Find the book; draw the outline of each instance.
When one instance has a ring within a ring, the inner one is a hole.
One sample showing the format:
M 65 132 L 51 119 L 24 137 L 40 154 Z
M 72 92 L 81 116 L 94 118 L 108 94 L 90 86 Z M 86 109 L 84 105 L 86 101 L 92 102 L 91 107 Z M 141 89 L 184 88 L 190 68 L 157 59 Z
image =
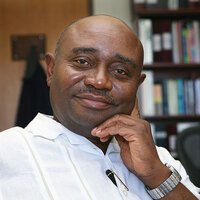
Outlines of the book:
M 163 51 L 162 46 L 162 20 L 156 19 L 153 21 L 152 28 L 152 36 L 153 54 L 153 58 L 154 62 L 162 62 L 162 49 Z
M 162 31 L 162 62 L 172 62 L 172 38 L 171 21 L 167 19 L 166 20 L 162 20 L 162 25 L 161 23 Z
M 153 59 L 152 42 L 152 20 L 150 19 L 139 19 L 138 22 L 138 32 L 139 38 L 143 46 L 144 50 L 144 64 L 149 64 L 153 63 Z
M 185 79 L 187 80 L 184 80 L 184 92 L 185 108 L 185 112 L 186 110 L 185 114 L 188 115 L 192 115 L 196 112 L 194 110 L 195 108 L 195 102 L 194 89 L 194 85 L 193 80 L 189 79 Z
M 168 137 L 168 148 L 172 156 L 175 158 L 177 157 L 176 141 L 177 137 L 177 128 L 176 124 L 167 124 L 166 126 L 166 130 Z
M 134 7 L 136 10 L 139 9 L 144 8 L 146 3 L 144 2 L 147 0 L 133 0 L 134 6 Z
M 178 28 L 177 23 L 179 22 L 175 21 L 172 21 L 172 58 L 173 62 L 177 64 L 178 62 L 179 64 L 181 60 L 179 54 L 180 56 L 179 51 L 179 39 Z
M 178 39 L 177 40 L 178 48 L 179 62 L 182 63 L 183 63 L 183 49 L 182 34 L 182 30 L 183 22 L 184 21 L 180 20 L 176 22 L 177 33 L 178 35 L 177 34 Z
M 168 4 L 167 3 L 168 9 L 178 9 L 179 7 L 179 0 L 170 0 L 166 1 Z
M 156 82 L 153 87 L 154 91 L 154 101 L 155 111 L 155 115 L 163 115 L 163 107 L 162 92 L 162 84 L 160 82 Z
M 193 41 L 192 34 L 192 26 L 191 21 L 187 21 L 186 24 L 187 33 L 186 36 L 186 48 L 187 60 L 188 58 L 187 63 L 192 63 L 193 60 L 192 55 L 192 39 Z
M 146 0 L 146 7 L 149 8 L 167 8 L 168 6 L 168 1 L 164 0 Z
M 163 106 L 163 113 L 164 115 L 168 115 L 169 114 L 168 107 L 168 94 L 167 83 L 167 79 L 163 79 L 162 81 L 161 79 L 162 87 L 162 92 Z
M 189 113 L 187 114 L 194 115 L 195 113 L 195 98 L 194 87 L 194 83 L 193 79 L 189 79 L 188 82 L 188 107 L 189 105 L 188 109 Z
M 200 22 L 196 20 L 193 20 L 192 24 L 193 26 L 193 46 L 194 50 L 193 50 L 195 55 L 194 56 L 194 63 L 199 63 L 200 61 Z
M 198 78 L 194 81 L 194 85 L 195 97 L 195 111 L 196 115 L 200 115 L 200 102 L 199 104 L 200 100 L 200 78 Z
M 153 85 L 154 87 L 154 75 L 153 71 L 149 70 L 145 70 L 142 72 L 146 74 L 146 78 L 142 84 L 140 86 L 138 91 L 139 105 L 141 109 L 141 112 L 142 116 L 151 116 L 155 115 L 154 98 Z
M 178 100 L 178 114 L 180 115 L 184 115 L 185 113 L 185 108 L 184 93 L 184 80 L 180 78 L 178 78 L 177 81 L 177 94 L 178 98 L 177 96 Z
M 177 115 L 178 113 L 178 97 L 177 82 L 175 79 L 168 79 L 167 82 L 167 91 L 168 97 L 167 95 L 168 107 L 168 111 L 169 115 Z
M 158 147 L 159 146 L 163 147 L 168 148 L 168 136 L 166 130 L 166 125 L 162 123 L 158 123 L 154 125 L 156 127 L 154 129 L 155 133 L 154 131 L 155 143 Z
M 179 8 L 187 8 L 188 6 L 188 0 L 179 0 L 178 5 Z
M 189 63 L 189 60 L 187 52 L 187 43 L 188 45 L 187 41 L 188 33 L 187 23 L 185 20 L 182 25 L 181 32 L 182 44 L 182 48 L 183 62 L 185 63 Z

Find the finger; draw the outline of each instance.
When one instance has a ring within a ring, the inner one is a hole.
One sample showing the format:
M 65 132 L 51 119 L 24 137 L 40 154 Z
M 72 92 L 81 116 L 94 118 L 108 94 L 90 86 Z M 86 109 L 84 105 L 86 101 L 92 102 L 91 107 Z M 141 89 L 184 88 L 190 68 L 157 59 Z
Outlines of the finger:
M 106 141 L 110 140 L 111 136 L 110 135 L 105 137 L 100 138 L 100 141 L 103 142 L 108 142 Z
M 101 124 L 97 127 L 92 130 L 91 134 L 95 136 L 99 134 L 99 132 L 101 132 L 106 129 L 109 129 L 111 127 L 119 127 L 119 125 L 124 126 L 131 126 L 129 125 L 133 126 L 136 125 L 135 119 L 134 121 L 131 116 L 122 114 L 118 115 L 116 115 L 110 118 Z
M 140 113 L 138 103 L 138 98 L 136 98 L 135 104 L 132 112 L 131 115 L 135 117 L 140 118 Z
M 139 131 L 135 130 L 130 130 L 130 127 L 119 127 L 121 128 L 109 127 L 111 128 L 107 128 L 99 132 L 97 132 L 95 136 L 100 138 L 101 142 L 102 141 L 106 140 L 112 136 L 119 136 L 123 137 L 126 141 L 133 141 L 135 137 L 135 133 Z

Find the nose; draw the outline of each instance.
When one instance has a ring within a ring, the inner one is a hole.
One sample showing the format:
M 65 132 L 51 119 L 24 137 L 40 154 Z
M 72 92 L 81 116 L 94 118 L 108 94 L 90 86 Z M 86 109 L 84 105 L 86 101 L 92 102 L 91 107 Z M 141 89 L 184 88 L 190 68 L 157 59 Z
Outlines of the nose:
M 90 71 L 90 73 L 86 74 L 84 82 L 87 86 L 89 85 L 95 87 L 97 89 L 111 90 L 112 88 L 112 83 L 110 75 L 108 71 L 105 67 L 101 66 L 100 66 L 95 69 Z

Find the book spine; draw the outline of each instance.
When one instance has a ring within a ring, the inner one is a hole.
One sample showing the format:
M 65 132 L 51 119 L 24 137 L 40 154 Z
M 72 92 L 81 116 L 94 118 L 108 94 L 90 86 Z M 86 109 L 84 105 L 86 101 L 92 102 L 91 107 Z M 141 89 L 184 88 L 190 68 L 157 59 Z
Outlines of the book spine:
M 153 23 L 152 33 L 153 49 L 153 58 L 154 62 L 162 62 L 162 49 L 163 51 L 162 46 L 162 20 L 154 20 Z
M 169 20 L 162 20 L 162 51 L 163 49 L 162 54 L 162 62 L 172 62 L 172 38 L 171 21 Z
M 177 78 L 177 85 L 178 101 L 178 112 L 180 115 L 184 115 L 185 113 L 185 109 L 184 94 L 184 83 L 183 79 L 179 78 L 178 80 Z
M 159 82 L 158 82 L 154 84 L 154 99 L 155 111 L 155 115 L 163 115 L 163 107 L 162 92 L 162 84 Z
M 183 54 L 182 52 L 183 56 L 183 61 L 184 63 L 188 63 L 189 59 L 188 60 L 187 47 L 187 36 L 188 32 L 186 22 L 184 22 L 182 28 L 181 33 L 182 31 L 182 46 Z
M 177 81 L 174 79 L 168 79 L 167 82 L 167 91 L 168 95 L 167 97 L 168 103 L 168 107 L 169 115 L 177 115 L 178 113 L 178 101 L 177 86 Z
M 194 83 L 194 86 L 195 90 L 194 88 L 195 92 L 195 113 L 198 115 L 200 115 L 200 102 L 199 104 L 200 100 L 200 78 L 197 78 Z
M 168 5 L 168 8 L 171 9 L 178 9 L 179 7 L 179 0 L 170 0 L 166 1 Z M 164 0 L 164 1 L 165 1 L 166 0 Z
M 173 21 L 172 24 L 172 59 L 174 63 L 177 63 L 175 64 L 182 62 L 180 61 L 179 48 L 179 39 L 178 32 L 177 23 L 178 23 L 177 21 Z
M 168 96 L 167 83 L 167 79 L 163 79 L 162 82 L 162 88 L 163 88 L 162 92 L 163 106 L 163 112 L 166 116 L 167 115 L 169 114 L 168 107 Z
M 149 64 L 153 63 L 153 59 L 152 42 L 152 23 L 151 19 L 140 19 L 138 22 L 138 31 L 139 37 L 143 46 L 144 50 L 144 64 Z
M 144 8 L 145 6 L 145 0 L 133 0 L 133 5 L 135 10 Z
M 195 63 L 199 63 L 200 61 L 200 22 L 196 20 L 195 20 L 191 23 L 193 23 L 193 30 L 194 34 L 193 32 L 194 36 L 193 34 L 194 42 L 193 40 L 194 44 L 194 52 L 195 56 L 194 57 L 194 61 Z
M 155 115 L 154 98 L 153 85 L 154 87 L 154 75 L 153 71 L 147 70 L 145 71 L 144 69 L 143 73 L 146 74 L 146 78 L 144 82 L 140 85 L 138 93 L 139 103 L 140 101 L 141 114 L 144 116 L 151 116 Z
M 168 1 L 164 0 L 146 0 L 146 8 L 167 8 L 168 6 Z
M 178 51 L 180 63 L 184 62 L 183 61 L 183 49 L 182 34 L 182 27 L 183 21 L 178 21 L 176 24 L 177 28 L 177 32 L 178 36 L 177 34 L 178 40 L 177 39 L 178 46 Z
M 178 4 L 179 8 L 187 8 L 188 6 L 188 0 L 179 0 Z

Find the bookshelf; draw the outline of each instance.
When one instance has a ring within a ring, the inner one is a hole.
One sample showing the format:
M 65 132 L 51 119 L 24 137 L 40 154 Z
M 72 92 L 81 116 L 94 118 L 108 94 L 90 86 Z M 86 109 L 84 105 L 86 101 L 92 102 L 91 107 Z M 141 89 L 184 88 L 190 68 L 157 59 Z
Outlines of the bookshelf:
M 178 2 L 185 2 L 184 7 L 169 8 L 167 4 L 170 0 L 166 1 L 158 0 L 153 2 L 159 4 L 146 5 L 148 4 L 143 2 L 152 2 L 149 0 L 145 1 L 141 0 L 132 0 L 132 8 L 134 20 L 135 21 L 139 36 L 147 53 L 144 53 L 146 60 L 144 58 L 144 71 L 147 72 L 147 76 L 152 76 L 146 82 L 146 86 L 141 87 L 142 92 L 140 92 L 141 112 L 144 118 L 151 123 L 154 130 L 156 143 L 169 149 L 174 157 L 177 157 L 175 146 L 175 142 L 177 134 L 182 128 L 192 123 L 200 123 L 200 112 L 199 108 L 200 96 L 200 85 L 196 83 L 200 81 L 200 1 L 197 0 L 195 5 L 190 4 L 190 0 L 182 0 Z M 148 98 L 145 94 L 149 94 L 149 91 L 153 93 L 150 95 L 153 99 Z M 161 1 L 166 3 L 165 5 L 159 6 Z M 156 89 L 155 85 L 159 86 L 160 90 Z M 163 86 L 166 81 L 167 87 Z M 161 93 L 157 96 L 158 90 Z M 169 106 L 173 106 L 170 111 Z M 180 87 L 180 83 L 182 84 L 182 88 Z M 182 90 L 182 97 L 180 94 Z
M 176 9 L 158 8 L 145 8 L 133 9 L 137 12 L 137 16 L 140 18 L 149 18 L 153 19 L 158 18 L 169 18 L 173 19 L 196 18 L 200 18 L 199 14 L 200 12 L 200 8 L 196 7 L 198 8 L 180 8 Z

